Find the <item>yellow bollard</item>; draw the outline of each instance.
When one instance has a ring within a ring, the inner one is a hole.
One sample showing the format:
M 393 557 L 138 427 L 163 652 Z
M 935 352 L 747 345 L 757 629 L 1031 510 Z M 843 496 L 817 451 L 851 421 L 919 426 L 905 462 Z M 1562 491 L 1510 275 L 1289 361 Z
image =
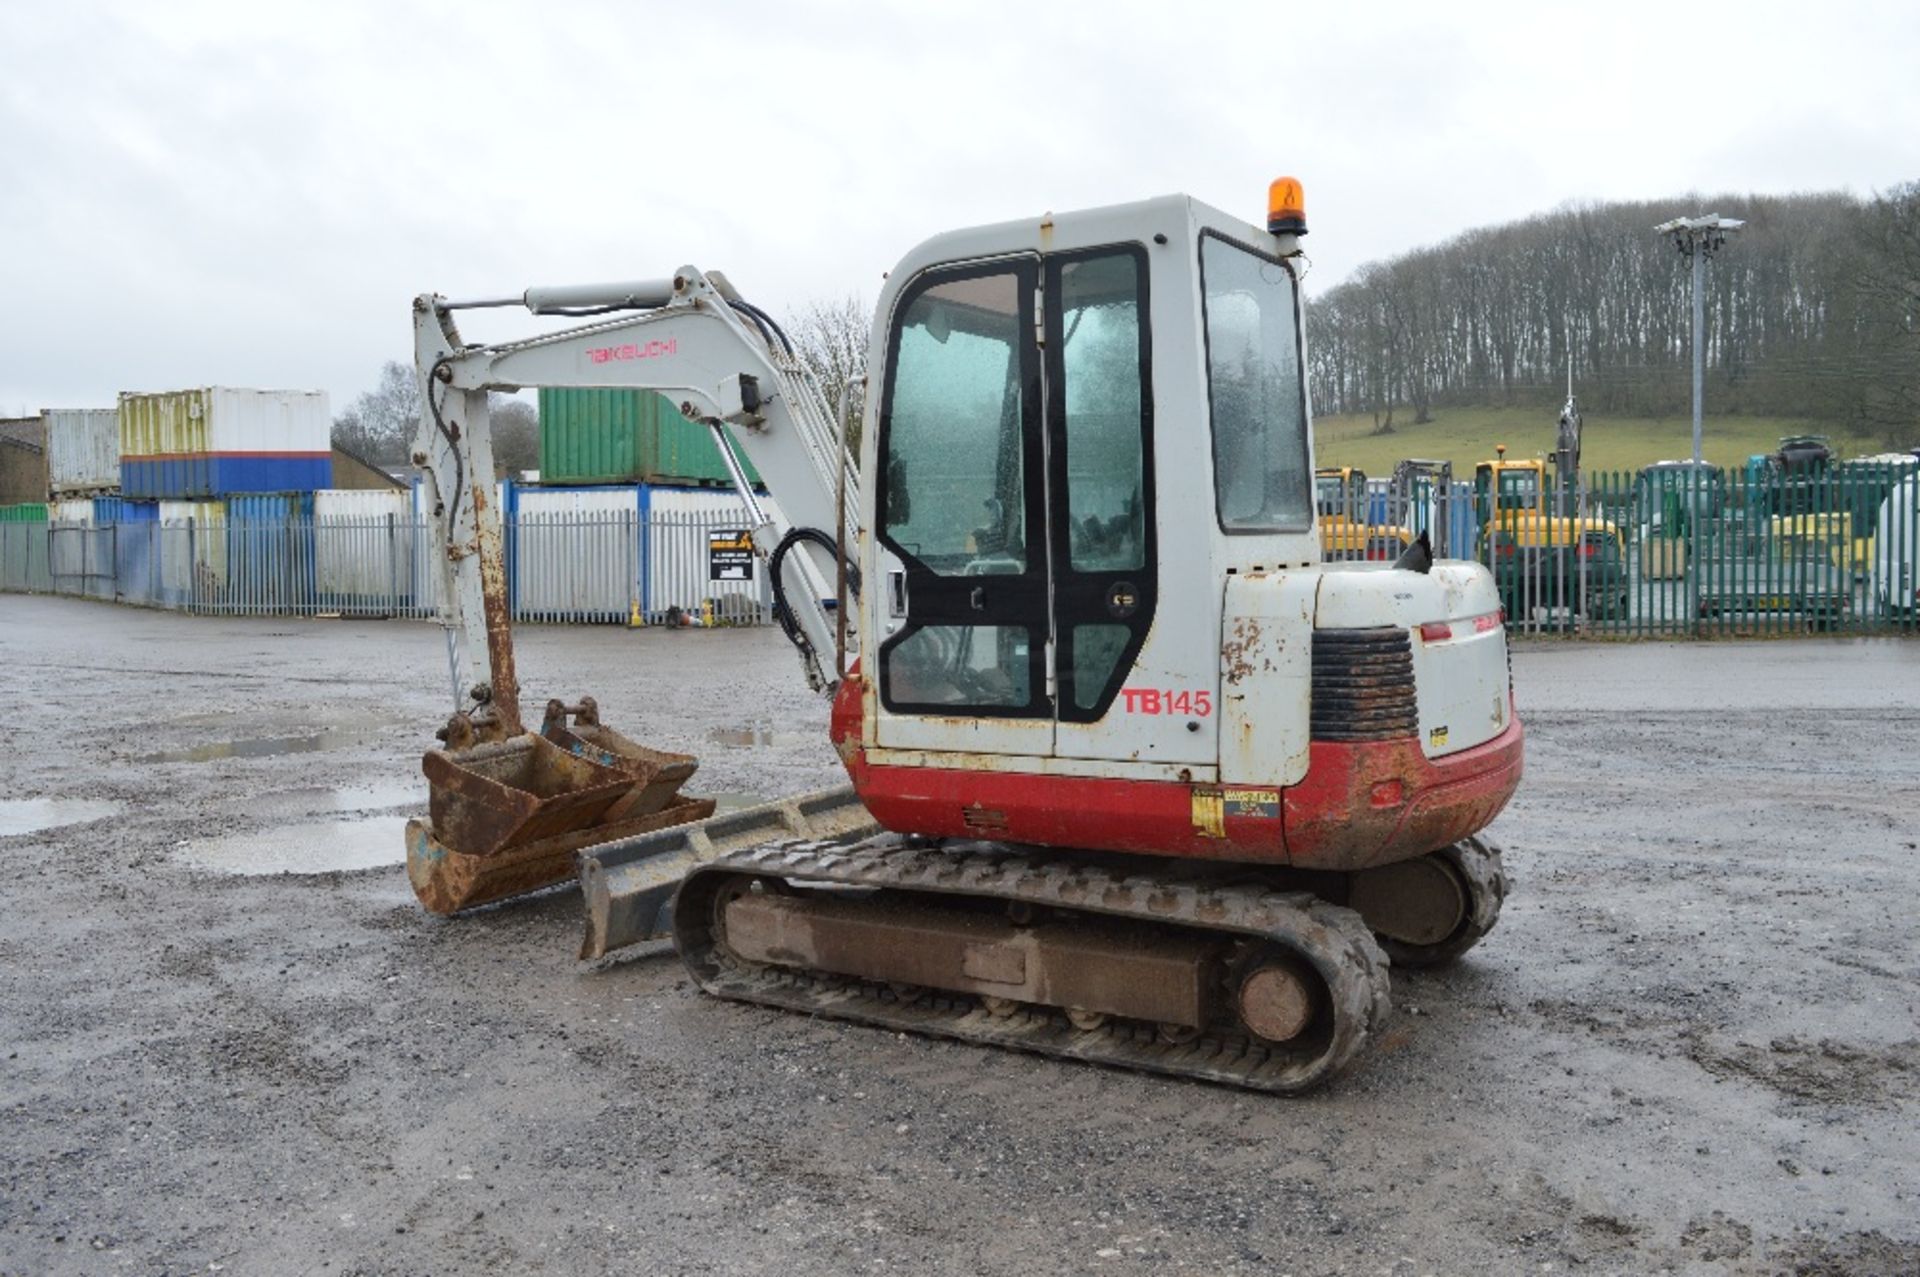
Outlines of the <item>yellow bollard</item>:
M 646 621 L 641 611 L 637 600 L 630 600 L 630 614 L 628 622 L 628 628 L 642 628 L 646 626 Z

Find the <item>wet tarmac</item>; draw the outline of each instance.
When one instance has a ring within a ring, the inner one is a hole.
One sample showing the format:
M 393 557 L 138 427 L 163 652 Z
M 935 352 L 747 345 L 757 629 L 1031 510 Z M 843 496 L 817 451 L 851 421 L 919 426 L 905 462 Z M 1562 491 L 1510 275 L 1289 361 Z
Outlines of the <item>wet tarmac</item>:
M 300 736 L 217 741 L 181 749 L 165 751 L 137 756 L 132 761 L 139 763 L 206 762 L 234 758 L 256 758 L 308 753 L 345 748 L 366 743 L 365 734 L 347 731 L 329 731 Z
M 0 1273 L 1175 1273 L 1904 1273 L 1920 1271 L 1920 977 L 1911 903 L 1920 895 L 1920 642 L 1836 641 L 1639 645 L 1529 642 L 1513 663 L 1529 740 L 1526 784 L 1495 827 L 1515 884 L 1498 930 L 1454 969 L 1394 974 L 1395 1017 L 1367 1061 L 1323 1093 L 1294 1102 L 874 1031 L 706 999 L 660 947 L 582 967 L 577 895 L 567 890 L 449 920 L 419 910 L 400 864 L 399 822 L 425 808 L 419 758 L 448 709 L 439 631 L 415 623 L 201 620 L 72 601 L 0 596 L 0 699 L 20 721 L 87 724 L 53 749 L 0 755 L 0 928 Z M 774 630 L 648 631 L 529 627 L 518 664 L 529 698 L 596 696 L 611 727 L 703 762 L 686 790 L 741 804 L 838 782 L 826 715 Z M 234 742 L 318 741 L 326 747 L 235 751 Z

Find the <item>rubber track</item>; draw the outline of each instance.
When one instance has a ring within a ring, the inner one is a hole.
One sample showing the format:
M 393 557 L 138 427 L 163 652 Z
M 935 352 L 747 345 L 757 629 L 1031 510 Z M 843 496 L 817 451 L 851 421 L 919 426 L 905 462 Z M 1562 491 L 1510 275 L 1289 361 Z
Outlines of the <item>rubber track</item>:
M 1286 1095 L 1309 1090 L 1341 1070 L 1383 1029 L 1391 1005 L 1387 959 L 1357 913 L 1302 892 L 1276 892 L 1260 884 L 1231 884 L 1212 879 L 1127 873 L 1074 858 L 983 843 L 931 845 L 892 834 L 852 846 L 795 839 L 768 843 L 728 855 L 696 870 L 682 886 L 674 911 L 676 946 L 699 987 L 714 995 L 884 1027 Z M 1078 1030 L 1051 1008 L 1027 1007 L 1006 1017 L 992 1016 L 971 996 L 936 991 L 904 1000 L 883 982 L 741 962 L 722 952 L 714 927 L 714 901 L 725 883 L 739 875 L 776 879 L 799 886 L 873 887 L 937 895 L 1015 901 L 1269 941 L 1304 955 L 1328 984 L 1335 1014 L 1332 1032 L 1314 1054 L 1291 1052 L 1241 1032 L 1209 1031 L 1186 1043 L 1168 1043 L 1151 1025 L 1116 1019 L 1095 1030 Z

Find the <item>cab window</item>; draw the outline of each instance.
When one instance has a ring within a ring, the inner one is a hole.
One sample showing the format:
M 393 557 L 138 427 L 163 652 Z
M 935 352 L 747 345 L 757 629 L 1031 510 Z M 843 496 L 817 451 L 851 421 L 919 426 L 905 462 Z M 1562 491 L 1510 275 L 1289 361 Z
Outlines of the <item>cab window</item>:
M 1220 526 L 1229 533 L 1308 531 L 1312 524 L 1312 496 L 1308 460 L 1307 426 L 1296 310 L 1296 283 L 1287 265 L 1209 232 L 1201 236 L 1200 252 L 1217 509 Z

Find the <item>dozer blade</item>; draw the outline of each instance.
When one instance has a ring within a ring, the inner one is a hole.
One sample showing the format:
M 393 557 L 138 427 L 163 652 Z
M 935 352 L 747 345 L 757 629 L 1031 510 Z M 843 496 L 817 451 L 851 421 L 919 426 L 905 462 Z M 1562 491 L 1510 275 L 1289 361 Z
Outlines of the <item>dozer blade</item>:
M 580 957 L 587 961 L 621 948 L 671 934 L 673 898 L 682 880 L 693 869 L 716 858 L 775 839 L 799 839 L 816 844 L 852 845 L 883 831 L 848 785 L 715 816 L 580 850 L 577 858 L 586 909 L 586 926 Z

